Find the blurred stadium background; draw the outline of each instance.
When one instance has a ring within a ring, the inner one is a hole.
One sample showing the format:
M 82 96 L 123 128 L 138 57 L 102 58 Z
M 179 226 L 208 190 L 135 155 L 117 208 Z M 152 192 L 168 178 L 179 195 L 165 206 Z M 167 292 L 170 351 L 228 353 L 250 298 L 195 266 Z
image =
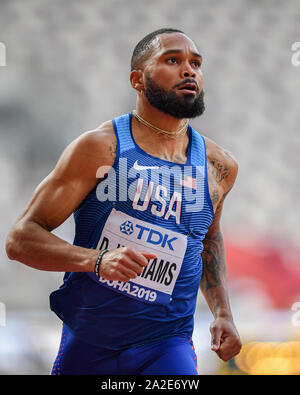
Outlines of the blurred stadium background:
M 210 349 L 209 325 L 213 318 L 200 293 L 198 299 L 194 336 L 200 374 L 300 374 L 300 302 L 300 271 L 299 182 L 300 68 L 292 65 L 292 44 L 300 40 L 300 6 L 298 0 L 226 0 L 90 0 L 86 1 L 0 0 L 0 41 L 6 45 L 6 67 L 0 67 L 0 166 L 1 170 L 0 189 L 0 244 L 0 374 L 49 374 L 59 346 L 61 323 L 49 309 L 48 294 L 62 283 L 63 274 L 37 271 L 7 259 L 4 247 L 5 239 L 9 229 L 31 196 L 35 187 L 52 169 L 65 146 L 80 134 L 95 127 L 106 120 L 130 111 L 135 107 L 135 95 L 129 84 L 129 62 L 134 45 L 146 34 L 160 27 L 176 27 L 186 32 L 195 42 L 204 58 L 203 68 L 207 110 L 202 117 L 191 122 L 194 127 L 234 153 L 239 163 L 239 174 L 236 184 L 225 205 L 223 223 L 227 252 L 228 276 L 232 311 L 244 345 L 240 356 L 227 363 L 222 363 Z M 73 219 L 69 218 L 55 233 L 69 242 L 73 241 Z

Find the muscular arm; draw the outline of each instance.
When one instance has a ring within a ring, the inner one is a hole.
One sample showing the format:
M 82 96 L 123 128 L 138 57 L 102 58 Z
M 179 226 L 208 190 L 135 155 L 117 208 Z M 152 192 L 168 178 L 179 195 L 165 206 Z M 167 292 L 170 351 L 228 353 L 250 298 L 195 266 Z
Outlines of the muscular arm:
M 202 255 L 203 265 L 203 273 L 200 284 L 201 290 L 214 317 L 214 321 L 210 327 L 212 338 L 212 350 L 216 351 L 219 357 L 225 361 L 227 361 L 239 352 L 241 348 L 241 344 L 238 333 L 234 324 L 228 294 L 226 274 L 226 264 L 224 242 L 223 236 L 220 224 L 224 201 L 225 198 L 233 186 L 237 175 L 238 166 L 233 157 L 226 151 L 216 146 L 212 141 L 207 141 L 208 165 L 208 174 L 211 198 L 215 213 L 214 218 L 203 243 L 204 247 Z
M 112 165 L 116 155 L 116 141 L 111 122 L 105 122 L 98 130 L 85 133 L 68 146 L 59 160 L 55 168 L 37 188 L 30 202 L 9 233 L 6 242 L 6 251 L 9 258 L 40 270 L 71 272 L 93 272 L 100 251 L 71 245 L 50 232 L 64 222 L 79 205 L 96 184 L 98 180 L 97 177 L 103 177 Z M 155 254 L 144 251 L 138 251 L 130 247 L 121 247 L 105 253 L 101 261 L 100 270 L 100 275 L 106 279 L 126 282 L 140 274 L 148 263 L 148 259 L 155 258 Z
M 114 159 L 110 153 L 115 143 L 113 133 L 108 122 L 95 131 L 84 133 L 66 148 L 53 171 L 42 181 L 35 191 L 33 197 L 8 234 L 6 242 L 6 250 L 9 258 L 23 263 L 36 269 L 54 271 L 92 271 L 99 251 L 93 250 L 71 245 L 50 232 L 68 218 L 97 182 L 96 173 L 100 165 L 112 165 Z
M 220 224 L 224 201 L 225 198 L 233 186 L 237 175 L 238 167 L 237 162 L 229 152 L 218 146 L 211 140 L 206 137 L 207 155 L 207 169 L 210 195 L 215 213 L 213 221 L 209 228 L 203 244 L 204 247 L 202 255 L 203 265 L 203 273 L 200 285 L 201 290 L 214 316 L 225 314 L 231 317 L 231 313 L 227 293 L 225 252 L 223 236 Z
M 224 198 L 223 198 L 218 207 L 215 214 L 214 220 L 204 241 L 204 249 L 202 254 L 203 266 L 203 274 L 201 280 L 200 287 L 210 309 L 215 317 L 220 316 L 225 316 L 230 317 L 232 316 L 230 308 L 227 289 L 225 252 L 223 236 L 220 226 L 220 220 Z

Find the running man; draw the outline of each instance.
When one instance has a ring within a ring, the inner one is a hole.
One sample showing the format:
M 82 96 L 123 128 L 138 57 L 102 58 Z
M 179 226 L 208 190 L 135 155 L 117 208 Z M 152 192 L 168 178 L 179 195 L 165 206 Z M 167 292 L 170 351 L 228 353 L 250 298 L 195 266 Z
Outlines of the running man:
M 188 120 L 201 115 L 204 110 L 203 76 L 201 69 L 202 57 L 193 41 L 182 32 L 175 29 L 161 29 L 147 35 L 137 44 L 132 55 L 130 81 L 137 93 L 136 110 L 106 122 L 94 130 L 83 133 L 66 148 L 53 171 L 38 186 L 29 204 L 12 228 L 7 238 L 6 248 L 8 257 L 40 270 L 65 272 L 64 281 L 61 287 L 50 295 L 50 307 L 63 322 L 60 348 L 51 374 L 197 374 L 197 359 L 192 340 L 194 314 L 199 286 L 214 317 L 211 327 L 211 348 L 226 362 L 240 352 L 241 342 L 234 323 L 228 297 L 224 245 L 220 222 L 224 200 L 234 183 L 237 173 L 237 164 L 232 155 L 208 138 L 201 135 L 188 124 Z M 76 228 L 73 246 L 50 232 L 66 220 L 74 212 Z

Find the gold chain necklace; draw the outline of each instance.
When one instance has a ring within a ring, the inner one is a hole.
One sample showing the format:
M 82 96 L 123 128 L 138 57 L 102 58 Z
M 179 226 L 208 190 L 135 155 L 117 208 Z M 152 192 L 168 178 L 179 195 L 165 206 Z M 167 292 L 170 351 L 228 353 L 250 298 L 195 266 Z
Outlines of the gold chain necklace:
M 186 121 L 184 125 L 178 130 L 174 132 L 164 130 L 157 127 L 153 125 L 145 120 L 139 115 L 138 114 L 136 110 L 133 110 L 132 113 L 140 122 L 147 126 L 151 128 L 158 133 L 166 135 L 169 137 L 174 139 L 181 136 L 186 133 L 186 130 L 188 125 L 188 121 Z

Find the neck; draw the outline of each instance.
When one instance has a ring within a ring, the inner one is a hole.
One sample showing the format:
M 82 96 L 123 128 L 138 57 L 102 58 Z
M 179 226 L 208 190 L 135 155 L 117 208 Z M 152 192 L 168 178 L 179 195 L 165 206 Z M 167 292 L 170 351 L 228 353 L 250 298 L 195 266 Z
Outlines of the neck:
M 173 117 L 173 116 L 169 115 L 150 105 L 146 106 L 142 105 L 142 103 L 137 102 L 136 109 L 137 113 L 144 119 L 153 125 L 161 129 L 171 132 L 175 132 L 185 125 L 187 122 L 187 118 L 179 119 Z
M 187 150 L 189 139 L 187 133 L 184 134 L 174 139 L 167 135 L 158 133 L 149 127 L 145 125 L 133 117 L 133 134 L 136 141 L 144 150 L 150 154 L 166 159 L 172 162 L 185 163 L 187 155 Z M 187 119 L 176 119 L 160 111 L 155 108 L 151 108 L 140 106 L 137 104 L 136 111 L 140 116 L 153 125 L 162 129 L 172 132 L 176 131 L 186 124 Z

